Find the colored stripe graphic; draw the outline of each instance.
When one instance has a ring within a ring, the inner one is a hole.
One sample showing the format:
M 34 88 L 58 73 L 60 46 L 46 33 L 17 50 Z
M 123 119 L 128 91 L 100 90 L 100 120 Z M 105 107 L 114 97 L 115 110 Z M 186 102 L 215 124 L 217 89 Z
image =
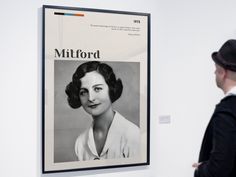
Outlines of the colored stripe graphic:
M 83 17 L 85 15 L 83 14 L 76 13 L 78 14 L 74 13 L 66 13 L 58 12 L 54 12 L 54 15 L 58 15 L 71 16 L 79 16 Z

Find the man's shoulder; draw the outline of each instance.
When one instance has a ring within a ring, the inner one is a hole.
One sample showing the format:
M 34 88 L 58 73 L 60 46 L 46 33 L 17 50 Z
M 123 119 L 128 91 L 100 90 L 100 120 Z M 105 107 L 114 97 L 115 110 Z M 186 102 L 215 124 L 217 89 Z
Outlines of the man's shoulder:
M 221 102 L 217 105 L 216 110 L 220 111 L 223 110 L 233 112 L 236 116 L 236 95 L 230 95 L 232 96 L 228 96 L 222 99 Z
M 236 103 L 236 95 L 231 95 L 229 96 L 228 96 L 224 98 L 221 100 L 220 105 L 227 105 L 230 104 L 228 105 L 234 104 Z M 236 105 L 233 105 L 235 106 L 236 106 Z

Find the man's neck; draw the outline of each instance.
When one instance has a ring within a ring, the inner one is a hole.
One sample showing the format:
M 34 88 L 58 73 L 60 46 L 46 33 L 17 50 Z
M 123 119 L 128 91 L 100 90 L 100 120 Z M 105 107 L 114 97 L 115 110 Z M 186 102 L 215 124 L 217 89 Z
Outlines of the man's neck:
M 236 87 L 236 81 L 232 80 L 233 79 L 226 78 L 223 84 L 222 83 L 222 88 L 221 89 L 223 90 L 224 94 L 227 94 L 232 88 Z
M 234 91 L 236 87 L 236 84 L 231 84 L 233 85 L 230 85 L 224 89 L 223 90 L 225 95 L 226 95 L 231 92 L 236 92 Z

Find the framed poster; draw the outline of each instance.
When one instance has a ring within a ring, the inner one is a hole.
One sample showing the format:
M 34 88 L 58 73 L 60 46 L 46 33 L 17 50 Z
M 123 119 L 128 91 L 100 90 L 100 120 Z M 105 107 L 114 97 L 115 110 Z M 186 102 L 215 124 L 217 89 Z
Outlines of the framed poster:
M 150 86 L 150 14 L 144 13 L 78 8 L 51 6 L 43 6 L 43 103 L 42 148 L 42 173 L 61 172 L 70 171 L 133 166 L 149 164 L 149 156 Z

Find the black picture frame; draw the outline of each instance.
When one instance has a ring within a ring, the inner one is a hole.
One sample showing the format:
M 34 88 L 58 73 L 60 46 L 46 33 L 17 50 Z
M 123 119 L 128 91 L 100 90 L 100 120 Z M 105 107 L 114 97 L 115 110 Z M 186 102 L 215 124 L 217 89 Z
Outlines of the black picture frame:
M 147 13 L 85 8 L 43 5 L 42 10 L 43 10 L 42 59 L 42 157 L 42 173 L 50 173 L 100 169 L 146 165 L 150 165 L 150 21 L 151 15 Z M 123 91 L 121 97 L 112 104 L 129 122 L 139 128 L 140 132 L 137 136 L 139 140 L 139 153 L 131 157 L 131 149 L 129 153 L 130 157 L 124 158 L 107 156 L 107 158 L 98 160 L 76 160 L 76 156 L 74 150 L 74 145 L 78 135 L 87 130 L 92 121 L 84 118 L 88 115 L 80 108 L 76 109 L 72 109 L 69 105 L 67 100 L 66 87 L 72 80 L 72 76 L 78 66 L 89 61 L 98 61 L 109 65 L 113 70 L 116 76 L 122 80 L 123 86 Z

